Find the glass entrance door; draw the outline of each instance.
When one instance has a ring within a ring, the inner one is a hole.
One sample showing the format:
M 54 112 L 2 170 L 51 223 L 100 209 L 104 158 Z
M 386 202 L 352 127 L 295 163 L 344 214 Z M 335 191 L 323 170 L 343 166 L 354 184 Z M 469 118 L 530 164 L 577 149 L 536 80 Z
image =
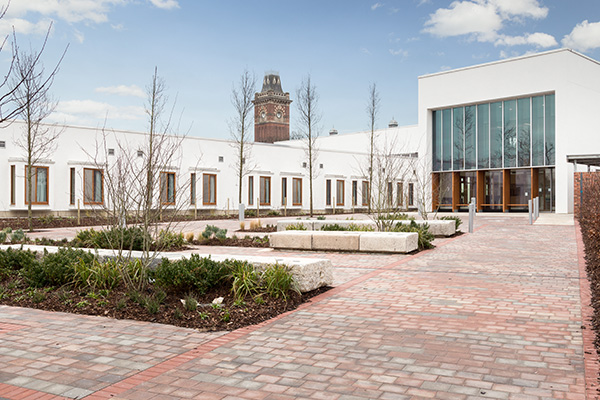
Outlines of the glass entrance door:
M 548 211 L 552 212 L 555 211 L 555 198 L 554 191 L 555 177 L 555 173 L 554 168 L 544 168 L 539 170 L 539 190 L 538 194 L 540 198 L 539 203 L 540 211 Z

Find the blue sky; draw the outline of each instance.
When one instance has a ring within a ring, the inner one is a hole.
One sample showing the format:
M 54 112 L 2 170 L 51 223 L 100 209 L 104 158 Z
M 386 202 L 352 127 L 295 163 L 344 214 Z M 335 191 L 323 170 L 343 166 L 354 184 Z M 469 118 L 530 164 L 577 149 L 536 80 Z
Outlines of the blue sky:
M 324 135 L 334 126 L 341 134 L 368 128 L 366 109 L 369 83 L 376 83 L 380 92 L 381 106 L 378 127 L 384 127 L 393 117 L 402 125 L 417 124 L 417 79 L 420 75 L 568 46 L 600 61 L 600 5 L 597 0 L 472 0 L 286 1 L 237 0 L 225 1 L 183 0 L 12 0 L 7 13 L 0 22 L 0 33 L 6 34 L 15 29 L 20 47 L 38 47 L 49 24 L 53 20 L 52 33 L 43 59 L 48 69 L 54 64 L 67 44 L 69 48 L 51 92 L 59 101 L 53 120 L 70 124 L 96 127 L 105 124 L 111 128 L 144 131 L 147 125 L 144 113 L 145 87 L 149 84 L 155 65 L 166 82 L 170 99 L 176 100 L 175 115 L 180 122 L 180 131 L 190 135 L 226 139 L 230 137 L 227 121 L 234 114 L 230 99 L 231 89 L 245 69 L 255 73 L 259 83 L 266 71 L 274 70 L 280 73 L 283 88 L 293 99 L 303 77 L 309 74 L 319 93 Z M 0 57 L 5 72 L 10 51 L 5 48 Z M 292 131 L 296 126 L 294 103 L 291 104 Z

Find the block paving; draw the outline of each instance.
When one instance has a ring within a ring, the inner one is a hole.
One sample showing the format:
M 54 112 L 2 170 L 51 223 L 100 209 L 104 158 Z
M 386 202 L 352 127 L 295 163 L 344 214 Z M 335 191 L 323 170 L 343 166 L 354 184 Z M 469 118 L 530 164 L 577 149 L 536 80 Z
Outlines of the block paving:
M 274 252 L 268 249 L 203 248 L 197 251 L 218 253 L 237 252 L 245 254 L 330 258 L 335 267 L 335 287 L 295 310 L 263 323 L 231 332 L 203 332 L 157 324 L 74 315 L 0 306 L 0 399 L 46 399 L 59 398 L 114 399 L 343 399 L 596 399 L 598 365 L 589 324 L 589 284 L 585 278 L 581 242 L 576 225 L 528 225 L 526 216 L 478 216 L 476 232 L 448 239 L 436 239 L 437 248 L 411 255 L 297 252 Z

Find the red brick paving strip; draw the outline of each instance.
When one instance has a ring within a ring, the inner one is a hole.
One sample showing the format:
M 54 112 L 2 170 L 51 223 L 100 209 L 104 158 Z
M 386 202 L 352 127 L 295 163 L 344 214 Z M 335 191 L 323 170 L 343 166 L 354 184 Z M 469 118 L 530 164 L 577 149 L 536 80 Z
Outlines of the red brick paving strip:
M 587 276 L 584 248 L 580 227 L 576 219 L 575 224 L 580 280 L 581 311 L 582 315 L 582 325 L 586 328 L 582 330 L 584 353 L 585 376 L 586 386 L 586 395 L 588 399 L 598 399 L 598 382 L 600 371 L 598 356 L 594 343 L 595 335 L 591 323 L 594 311 L 591 305 L 591 298 L 590 283 Z

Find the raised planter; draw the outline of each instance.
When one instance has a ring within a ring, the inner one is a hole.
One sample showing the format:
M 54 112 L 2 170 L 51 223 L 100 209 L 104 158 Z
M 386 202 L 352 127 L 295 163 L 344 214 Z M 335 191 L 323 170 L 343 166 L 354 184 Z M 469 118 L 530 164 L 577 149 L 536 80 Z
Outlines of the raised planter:
M 261 270 L 270 264 L 280 263 L 290 267 L 293 277 L 301 292 L 307 292 L 325 286 L 329 286 L 333 284 L 333 268 L 330 260 L 309 258 L 277 257 L 272 257 L 233 255 L 221 254 L 217 255 L 203 254 L 197 254 L 201 257 L 209 257 L 215 261 L 234 260 L 246 261 L 252 264 L 257 270 Z M 22 245 L 0 245 L 0 249 L 4 250 L 10 247 L 17 249 L 22 248 L 26 250 L 41 252 L 45 249 L 50 253 L 54 253 L 58 251 L 59 247 L 54 246 Z M 166 258 L 172 261 L 191 256 L 191 253 L 170 252 L 156 253 L 154 260 L 156 266 L 162 258 Z M 109 249 L 82 249 L 98 255 L 100 257 L 112 258 L 117 256 L 117 251 Z M 138 258 L 142 257 L 142 252 L 136 251 L 131 251 L 131 258 Z
M 414 232 L 369 232 L 355 231 L 351 232 L 345 231 L 284 231 L 270 234 L 270 245 L 274 248 L 310 250 L 358 251 L 361 252 L 378 252 L 407 253 L 418 249 L 418 233 Z M 311 248 L 306 247 L 311 243 Z
M 326 220 L 281 220 L 277 222 L 277 232 L 286 231 L 288 225 L 301 224 L 307 228 L 307 231 L 313 230 L 320 231 L 323 226 L 336 224 L 342 227 L 347 227 L 351 225 L 369 226 L 376 230 L 376 225 L 374 221 L 370 220 L 338 220 L 334 219 Z M 429 224 L 429 232 L 436 236 L 453 236 L 456 232 L 455 221 L 451 220 L 414 220 L 418 225 Z M 410 224 L 411 220 L 395 220 L 394 223 Z

